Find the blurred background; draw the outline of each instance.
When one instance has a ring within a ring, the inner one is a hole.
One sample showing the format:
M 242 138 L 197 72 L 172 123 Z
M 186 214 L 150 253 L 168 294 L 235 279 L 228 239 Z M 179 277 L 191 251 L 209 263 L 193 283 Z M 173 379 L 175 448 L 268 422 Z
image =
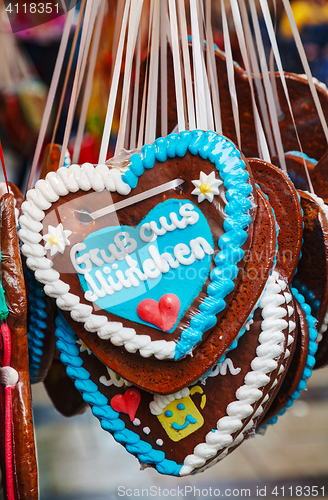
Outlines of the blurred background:
M 185 498 L 193 499 L 211 498 L 209 492 L 219 489 L 222 497 L 230 495 L 235 498 L 259 498 L 261 493 L 264 498 L 284 498 L 294 499 L 307 496 L 328 497 L 328 367 L 313 372 L 308 388 L 279 421 L 268 429 L 265 436 L 258 435 L 248 440 L 220 463 L 201 474 L 184 478 L 165 477 L 150 468 L 140 471 L 139 461 L 131 455 L 107 433 L 102 430 L 98 421 L 89 410 L 82 415 L 68 419 L 60 415 L 53 407 L 42 384 L 33 385 L 33 403 L 36 433 L 41 500 L 112 500 L 122 498 L 119 493 L 126 493 L 125 498 L 147 497 L 147 493 L 142 494 L 142 488 L 148 489 L 148 497 L 153 492 L 160 498 L 174 498 L 174 493 L 167 495 L 163 490 L 189 487 Z

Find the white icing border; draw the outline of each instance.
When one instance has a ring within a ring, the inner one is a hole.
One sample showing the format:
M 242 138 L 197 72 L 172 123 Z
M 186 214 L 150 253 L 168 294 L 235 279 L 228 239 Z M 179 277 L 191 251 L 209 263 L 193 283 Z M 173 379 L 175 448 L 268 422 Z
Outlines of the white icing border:
M 139 351 L 142 356 L 147 358 L 153 355 L 158 359 L 173 359 L 176 345 L 175 341 L 151 341 L 151 337 L 147 335 L 138 335 L 134 329 L 125 327 L 119 322 L 109 322 L 106 316 L 92 314 L 92 306 L 81 304 L 79 296 L 69 293 L 70 288 L 68 284 L 60 280 L 60 274 L 52 268 L 53 261 L 45 257 L 47 250 L 40 244 L 42 237 L 40 233 L 43 228 L 42 220 L 45 216 L 44 210 L 48 210 L 60 197 L 79 190 L 88 191 L 92 189 L 98 193 L 106 189 L 111 192 L 117 192 L 122 195 L 128 195 L 132 189 L 122 180 L 122 172 L 117 168 L 111 168 L 105 164 L 100 164 L 95 167 L 91 163 L 86 163 L 81 166 L 74 164 L 68 167 L 62 167 L 56 172 L 49 172 L 45 178 L 38 181 L 33 189 L 27 191 L 26 200 L 22 205 L 23 214 L 19 220 L 20 227 L 19 236 L 23 243 L 22 252 L 27 259 L 26 264 L 35 274 L 35 278 L 44 285 L 44 290 L 47 295 L 56 299 L 56 304 L 61 310 L 68 311 L 74 321 L 81 322 L 87 331 L 97 333 L 100 338 L 109 339 L 115 346 L 124 346 L 127 351 L 133 353 Z
M 262 310 L 262 331 L 259 337 L 259 345 L 256 351 L 257 355 L 251 363 L 251 371 L 246 374 L 243 385 L 236 392 L 236 401 L 229 404 L 226 410 L 227 416 L 220 418 L 217 423 L 217 430 L 209 432 L 205 438 L 205 442 L 197 445 L 194 449 L 193 454 L 187 456 L 180 471 L 180 476 L 188 475 L 195 469 L 202 468 L 209 459 L 219 460 L 215 456 L 219 450 L 225 449 L 219 456 L 226 455 L 229 447 L 243 439 L 243 435 L 234 440 L 232 434 L 243 428 L 243 420 L 250 416 L 254 411 L 252 405 L 258 401 L 263 395 L 263 388 L 270 382 L 270 378 L 267 374 L 272 372 L 277 368 L 278 364 L 276 360 L 284 351 L 283 344 L 285 337 L 283 332 L 288 326 L 288 322 L 283 319 L 286 315 L 286 309 L 279 306 L 285 303 L 285 297 L 280 294 L 282 287 L 278 282 L 279 276 L 277 272 L 273 272 L 268 281 L 266 289 L 259 305 Z
M 163 411 L 168 404 L 177 399 L 180 399 L 188 397 L 190 395 L 190 391 L 188 387 L 185 388 L 175 393 L 169 395 L 163 396 L 155 394 L 154 393 L 154 397 L 153 401 L 151 401 L 149 405 L 150 411 L 153 415 L 159 415 L 163 413 Z
M 313 82 L 313 83 L 323 90 L 324 92 L 328 94 L 328 88 L 325 83 L 318 80 L 317 78 L 313 77 L 312 76 Z M 308 81 L 307 75 L 305 74 L 299 74 L 296 76 L 298 76 L 303 79 L 307 81 Z

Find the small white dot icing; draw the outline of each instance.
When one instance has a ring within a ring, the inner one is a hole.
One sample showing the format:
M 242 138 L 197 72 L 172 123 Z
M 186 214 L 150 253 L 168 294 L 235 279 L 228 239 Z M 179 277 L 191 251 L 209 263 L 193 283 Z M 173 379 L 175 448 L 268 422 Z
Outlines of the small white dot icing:
M 143 430 L 144 433 L 148 435 L 150 432 L 151 432 L 149 427 L 144 427 Z
M 157 438 L 156 443 L 158 446 L 162 446 L 163 444 L 163 440 L 162 439 L 158 439 Z
M 135 418 L 133 421 L 133 425 L 138 426 L 142 423 L 141 422 L 138 418 Z

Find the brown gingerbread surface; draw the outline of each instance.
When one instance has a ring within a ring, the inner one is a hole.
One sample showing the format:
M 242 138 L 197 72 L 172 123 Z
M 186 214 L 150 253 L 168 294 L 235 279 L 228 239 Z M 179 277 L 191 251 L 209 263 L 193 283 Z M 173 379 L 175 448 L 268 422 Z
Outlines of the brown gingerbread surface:
M 275 214 L 276 220 L 279 228 L 278 241 L 278 247 L 276 268 L 280 275 L 289 281 L 289 285 L 293 277 L 299 260 L 301 249 L 303 228 L 302 213 L 298 197 L 297 192 L 292 183 L 284 173 L 276 167 L 262 160 L 254 159 L 249 160 L 255 180 L 259 185 L 261 189 L 268 197 Z
M 154 359 L 145 360 L 140 357 L 135 356 L 98 338 L 94 338 L 91 351 L 107 366 L 122 377 L 145 390 L 159 394 L 167 394 L 178 391 L 196 380 L 209 370 L 227 349 L 248 319 L 250 313 L 256 305 L 271 271 L 274 259 L 276 243 L 276 237 L 274 217 L 269 204 L 262 193 L 258 192 L 258 209 L 255 224 L 252 248 L 247 257 L 247 261 L 242 278 L 238 286 L 232 303 L 211 335 L 194 351 L 193 356 L 189 356 L 177 362 L 168 361 L 163 363 Z M 65 318 L 81 339 L 88 345 L 88 338 L 80 324 L 75 323 L 68 314 L 64 313 Z
M 156 162 L 153 168 L 145 171 L 140 179 L 136 188 L 128 196 L 123 197 L 117 193 L 110 193 L 106 190 L 99 192 L 94 191 L 86 193 L 79 191 L 60 198 L 46 213 L 43 221 L 44 229 L 43 234 L 47 234 L 48 225 L 56 226 L 61 222 L 64 228 L 72 231 L 69 244 L 73 245 L 84 240 L 87 236 L 101 229 L 111 226 L 123 226 L 136 227 L 150 211 L 160 203 L 171 199 L 176 200 L 190 200 L 197 203 L 197 197 L 191 194 L 194 188 L 191 180 L 199 178 L 200 171 L 210 174 L 215 168 L 212 162 L 200 158 L 187 152 L 184 158 L 168 158 L 165 163 Z M 89 225 L 83 225 L 77 215 L 79 211 L 86 211 L 91 212 L 138 194 L 150 188 L 169 181 L 176 178 L 185 179 L 187 184 L 183 191 L 171 190 L 143 201 L 118 212 L 99 218 Z M 225 218 L 224 209 L 225 203 L 222 197 L 223 189 L 220 196 L 211 203 L 206 201 L 199 207 L 206 219 L 213 236 L 215 255 L 219 250 L 217 242 L 224 232 L 223 223 Z M 69 250 L 62 255 L 58 253 L 53 258 L 53 268 L 60 272 L 62 281 L 70 284 L 70 293 L 80 296 L 82 304 L 91 305 L 84 297 L 78 276 L 72 265 Z M 207 278 L 201 290 L 195 290 L 194 299 L 192 303 L 176 326 L 174 331 L 170 333 L 170 340 L 177 342 L 180 338 L 182 333 L 189 325 L 191 319 L 206 296 L 206 290 L 211 281 Z M 153 341 L 163 340 L 163 331 L 141 323 L 137 325 L 139 335 L 149 335 Z M 255 213 L 256 209 L 251 208 L 252 221 L 247 229 L 248 238 L 242 248 L 246 254 L 251 247 Z M 94 305 L 94 314 L 105 315 L 109 321 L 122 321 L 119 317 Z M 94 350 L 95 346 L 95 335 L 85 332 L 83 338 L 86 344 Z M 136 328 L 135 323 L 124 317 L 124 326 L 128 328 Z M 234 291 L 225 298 L 227 308 L 234 295 Z M 237 264 L 240 270 L 245 267 L 245 258 Z M 233 281 L 237 285 L 242 275 L 241 271 Z M 223 311 L 217 314 L 218 322 L 223 315 Z M 212 258 L 211 269 L 215 266 Z M 189 286 L 194 287 L 192 279 Z M 204 333 L 204 338 L 211 332 Z M 103 351 L 107 350 L 104 344 Z
M 303 235 L 302 254 L 295 279 L 299 283 L 297 286 L 305 285 L 308 291 L 313 293 L 313 299 L 310 303 L 313 315 L 318 320 L 317 329 L 319 332 L 328 308 L 328 222 L 325 214 L 321 207 L 311 195 L 305 192 L 299 191 L 303 213 L 304 230 Z M 319 307 L 316 306 L 320 303 Z
M 119 412 L 119 418 L 123 420 L 126 428 L 140 435 L 141 439 L 150 443 L 153 449 L 163 451 L 167 459 L 182 463 L 187 455 L 191 455 L 197 445 L 205 442 L 206 436 L 212 429 L 216 429 L 218 421 L 227 415 L 226 411 L 229 404 L 237 400 L 236 392 L 244 385 L 245 375 L 252 371 L 251 364 L 258 354 L 259 339 L 262 329 L 262 321 L 261 310 L 257 309 L 249 329 L 240 339 L 237 347 L 228 353 L 225 361 L 207 378 L 205 383 L 198 383 L 189 388 L 191 396 L 173 401 L 166 409 L 177 407 L 172 416 L 168 416 L 168 424 L 166 425 L 164 412 L 160 418 L 151 413 L 149 404 L 157 397 L 139 389 L 138 390 L 141 396 L 139 404 L 134 414 L 129 416 L 124 410 Z M 124 385 L 118 388 L 109 376 L 105 366 L 91 354 L 84 352 L 79 355 L 83 360 L 83 366 L 90 374 L 90 378 L 114 408 L 118 393 L 128 400 L 128 395 L 131 388 Z M 234 441 L 250 420 L 264 400 L 270 390 L 274 385 L 282 364 L 286 366 L 288 361 L 285 355 L 288 339 L 288 325 L 283 331 L 283 340 L 277 352 L 275 368 L 268 371 L 269 381 L 261 391 L 261 395 L 252 406 L 253 411 L 243 421 L 243 426 L 231 434 Z M 184 431 L 188 426 L 180 430 L 174 428 L 172 422 L 176 416 L 181 417 L 179 404 L 183 403 L 182 411 L 185 415 L 189 412 L 197 422 L 194 426 L 193 431 L 184 436 Z M 285 318 L 289 317 L 286 304 L 282 298 L 281 310 L 285 310 Z M 218 456 L 226 448 L 222 448 L 217 452 Z M 272 345 L 273 350 L 278 347 Z M 168 405 L 169 400 L 164 399 Z

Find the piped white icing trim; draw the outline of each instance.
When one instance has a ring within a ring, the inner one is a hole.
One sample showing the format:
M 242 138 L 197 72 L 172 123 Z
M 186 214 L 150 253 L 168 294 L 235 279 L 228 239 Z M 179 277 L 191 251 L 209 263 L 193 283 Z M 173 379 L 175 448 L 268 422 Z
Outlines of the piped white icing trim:
M 187 387 L 183 389 L 172 394 L 164 396 L 158 395 L 155 394 L 154 397 L 153 401 L 149 403 L 150 412 L 154 415 L 158 415 L 162 414 L 164 409 L 168 404 L 177 399 L 181 399 L 189 396 L 191 391 Z
M 273 272 L 268 281 L 266 289 L 259 306 L 262 310 L 262 331 L 259 337 L 259 345 L 256 351 L 257 355 L 251 363 L 251 371 L 246 374 L 243 385 L 236 392 L 236 401 L 229 404 L 226 410 L 227 415 L 219 419 L 217 423 L 217 430 L 211 432 L 206 435 L 205 442 L 198 445 L 194 448 L 193 454 L 187 456 L 180 471 L 181 476 L 189 474 L 195 469 L 204 466 L 206 462 L 214 457 L 220 449 L 224 450 L 220 456 L 228 451 L 222 449 L 230 447 L 234 441 L 232 434 L 243 428 L 243 420 L 250 416 L 254 411 L 252 405 L 262 397 L 264 388 L 270 381 L 269 373 L 275 370 L 278 366 L 276 359 L 283 353 L 284 349 L 282 345 L 285 337 L 283 331 L 288 327 L 288 323 L 284 318 L 286 314 L 286 309 L 279 306 L 285 303 L 285 298 L 280 293 L 282 289 L 278 282 L 279 276 L 277 272 Z
M 313 78 L 313 82 L 325 92 L 328 94 L 328 88 L 325 83 L 322 82 L 317 79 L 318 78 L 312 77 Z M 307 75 L 305 74 L 300 74 L 299 77 L 307 81 L 308 81 Z
M 52 268 L 53 264 L 51 260 L 45 257 L 47 251 L 40 243 L 42 238 L 40 232 L 43 228 L 42 221 L 45 216 L 44 210 L 48 210 L 55 201 L 71 192 L 76 192 L 80 189 L 86 191 L 90 190 L 99 191 L 106 189 L 112 192 L 116 191 L 122 195 L 127 195 L 132 190 L 122 179 L 121 171 L 115 167 L 111 169 L 106 165 L 98 165 L 94 167 L 90 163 L 86 163 L 81 166 L 74 164 L 69 167 L 62 167 L 56 172 L 50 172 L 44 180 L 39 180 L 33 189 L 27 192 L 27 200 L 22 205 L 23 215 L 19 219 L 20 227 L 19 236 L 23 243 L 22 252 L 27 259 L 27 266 L 35 272 L 36 279 L 44 285 L 44 290 L 47 295 L 56 299 L 56 303 L 59 308 L 69 312 L 74 321 L 81 322 L 87 331 L 96 333 L 102 339 L 109 339 L 115 346 L 124 346 L 128 352 L 139 352 L 144 357 L 154 356 L 158 359 L 173 359 L 176 345 L 175 341 L 151 341 L 151 337 L 146 335 L 138 335 L 134 329 L 124 327 L 122 323 L 108 321 L 106 316 L 92 314 L 92 306 L 81 304 L 79 296 L 69 293 L 69 285 L 60 280 L 60 274 Z

